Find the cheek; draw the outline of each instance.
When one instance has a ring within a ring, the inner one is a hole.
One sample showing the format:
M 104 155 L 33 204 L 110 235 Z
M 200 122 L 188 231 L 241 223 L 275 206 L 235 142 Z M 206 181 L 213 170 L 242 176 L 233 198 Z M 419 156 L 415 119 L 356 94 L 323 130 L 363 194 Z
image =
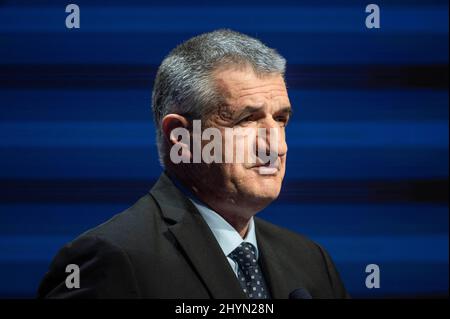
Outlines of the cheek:
M 242 164 L 225 164 L 222 169 L 223 173 L 223 175 L 227 177 L 230 181 L 236 182 L 240 181 L 241 183 L 246 181 L 245 180 L 247 171 Z
M 229 177 L 233 184 L 240 185 L 239 188 L 246 187 L 253 182 L 254 175 L 253 177 L 251 170 L 247 169 L 244 164 L 233 164 L 227 165 L 228 169 L 226 173 L 228 177 Z

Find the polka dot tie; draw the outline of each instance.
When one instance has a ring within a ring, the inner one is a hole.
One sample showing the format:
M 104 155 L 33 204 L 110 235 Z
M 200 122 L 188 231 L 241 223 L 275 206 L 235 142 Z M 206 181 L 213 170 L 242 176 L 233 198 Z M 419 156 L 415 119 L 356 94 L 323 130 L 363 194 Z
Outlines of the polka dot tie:
M 243 242 L 235 250 L 228 255 L 232 259 L 238 264 L 238 279 L 243 290 L 250 299 L 269 299 L 269 294 L 263 276 L 257 261 L 256 248 L 251 243 Z

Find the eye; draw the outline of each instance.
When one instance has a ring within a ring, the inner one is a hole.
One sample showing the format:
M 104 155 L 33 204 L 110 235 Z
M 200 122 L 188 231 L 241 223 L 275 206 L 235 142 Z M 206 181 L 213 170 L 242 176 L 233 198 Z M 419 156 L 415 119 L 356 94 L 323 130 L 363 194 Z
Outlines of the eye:
M 252 115 L 249 115 L 239 120 L 238 121 L 236 124 L 244 124 L 251 121 Z
M 277 116 L 279 117 L 275 117 L 275 120 L 280 123 L 284 125 L 285 127 L 287 124 L 289 119 L 288 116 Z

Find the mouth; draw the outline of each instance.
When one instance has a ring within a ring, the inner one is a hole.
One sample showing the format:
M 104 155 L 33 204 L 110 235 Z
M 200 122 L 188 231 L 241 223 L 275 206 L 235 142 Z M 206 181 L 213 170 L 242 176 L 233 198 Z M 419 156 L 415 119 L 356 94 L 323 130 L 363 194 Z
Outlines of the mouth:
M 278 173 L 280 169 L 280 162 L 278 158 L 274 163 L 270 162 L 263 164 L 259 164 L 252 167 L 253 170 L 257 170 L 260 175 L 274 175 Z

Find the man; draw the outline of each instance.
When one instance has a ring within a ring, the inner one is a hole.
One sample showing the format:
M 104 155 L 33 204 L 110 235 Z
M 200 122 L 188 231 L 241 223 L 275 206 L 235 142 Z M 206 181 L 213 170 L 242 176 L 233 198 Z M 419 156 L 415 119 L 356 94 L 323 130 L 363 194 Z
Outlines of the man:
M 284 80 L 285 60 L 274 50 L 267 47 L 258 40 L 230 30 L 219 30 L 195 37 L 178 46 L 164 60 L 158 70 L 153 92 L 153 107 L 159 153 L 164 172 L 154 187 L 133 206 L 105 223 L 85 233 L 62 249 L 55 258 L 39 288 L 38 297 L 80 298 L 246 298 L 255 299 L 278 298 L 304 298 L 344 298 L 348 296 L 330 257 L 320 246 L 304 237 L 266 222 L 254 216 L 273 201 L 279 194 L 285 171 L 287 148 L 284 131 L 291 114 L 291 107 Z M 231 152 L 239 152 L 243 148 L 220 144 L 214 151 L 217 161 L 203 160 L 209 153 L 195 153 L 208 145 L 203 135 L 206 129 L 214 129 L 219 137 L 216 142 L 224 142 L 227 129 L 242 129 L 231 139 L 264 151 L 257 154 L 255 162 L 247 152 L 243 161 L 223 161 L 224 157 Z M 66 268 L 69 263 L 80 267 L 80 287 L 71 289 L 66 286 Z M 200 120 L 203 132 L 195 129 L 195 120 Z M 187 132 L 188 138 L 179 138 L 184 135 L 173 132 Z M 262 130 L 268 134 L 251 134 Z

